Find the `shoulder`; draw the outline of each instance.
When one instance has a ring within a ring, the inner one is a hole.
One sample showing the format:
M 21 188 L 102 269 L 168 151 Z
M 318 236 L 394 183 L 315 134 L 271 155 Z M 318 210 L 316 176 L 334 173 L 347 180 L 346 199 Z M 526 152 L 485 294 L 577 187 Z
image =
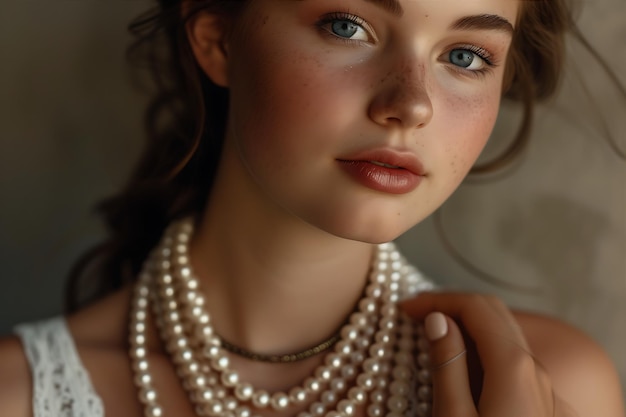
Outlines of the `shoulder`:
M 0 338 L 0 415 L 4 416 L 21 417 L 32 417 L 32 381 L 30 368 L 21 343 L 18 338 L 14 336 Z
M 586 334 L 572 326 L 555 319 L 530 313 L 516 312 L 515 316 L 524 332 L 537 361 L 544 367 L 550 377 L 556 394 L 567 403 L 577 410 L 581 417 L 602 415 L 608 417 L 624 417 L 624 409 L 619 378 L 613 363 L 603 349 Z

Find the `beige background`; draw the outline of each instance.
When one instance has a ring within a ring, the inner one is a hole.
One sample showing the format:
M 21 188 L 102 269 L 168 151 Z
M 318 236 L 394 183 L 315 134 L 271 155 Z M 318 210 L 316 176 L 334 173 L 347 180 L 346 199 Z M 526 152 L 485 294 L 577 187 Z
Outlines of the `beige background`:
M 83 249 L 101 236 L 97 219 L 91 211 L 95 201 L 120 187 L 142 142 L 141 117 L 144 98 L 131 89 L 123 55 L 127 40 L 125 25 L 148 4 L 145 0 L 129 1 L 60 0 L 46 1 L 15 0 L 0 2 L 0 268 L 0 333 L 9 331 L 13 324 L 59 313 L 63 281 L 72 262 Z M 540 287 L 532 296 L 484 283 L 457 264 L 443 248 L 429 219 L 399 240 L 409 258 L 444 285 L 499 293 L 513 306 L 553 314 L 585 330 L 603 345 L 615 361 L 626 382 L 626 163 L 607 145 L 604 124 L 622 150 L 626 150 L 626 103 L 589 55 L 577 45 L 571 45 L 563 94 L 538 112 L 535 139 L 523 162 L 500 180 L 467 182 L 444 207 L 446 233 L 457 248 L 478 267 L 508 282 Z M 579 20 L 587 36 L 626 83 L 626 0 L 587 0 Z M 505 108 L 488 153 L 503 145 L 515 116 L 515 108 Z M 592 92 L 586 96 L 583 84 Z

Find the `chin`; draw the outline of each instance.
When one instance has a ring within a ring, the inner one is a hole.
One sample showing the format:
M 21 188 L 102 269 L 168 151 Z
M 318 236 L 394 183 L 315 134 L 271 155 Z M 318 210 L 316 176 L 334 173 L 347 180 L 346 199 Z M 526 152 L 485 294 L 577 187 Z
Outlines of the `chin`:
M 357 221 L 353 218 L 345 222 L 346 219 L 334 219 L 330 222 L 325 222 L 325 224 L 311 224 L 314 226 L 328 233 L 341 238 L 364 243 L 373 244 L 379 244 L 389 242 L 394 240 L 410 229 L 415 224 L 400 224 L 400 222 L 391 222 L 388 218 L 383 221 L 369 220 Z

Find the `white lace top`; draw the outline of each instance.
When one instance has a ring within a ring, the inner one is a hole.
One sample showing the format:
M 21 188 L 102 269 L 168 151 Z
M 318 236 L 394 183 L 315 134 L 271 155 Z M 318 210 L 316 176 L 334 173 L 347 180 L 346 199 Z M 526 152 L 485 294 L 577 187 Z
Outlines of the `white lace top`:
M 95 392 L 88 374 L 79 357 L 75 345 L 64 318 L 58 317 L 49 320 L 21 325 L 14 330 L 21 340 L 32 372 L 33 388 L 33 417 L 104 417 L 104 409 L 101 399 Z

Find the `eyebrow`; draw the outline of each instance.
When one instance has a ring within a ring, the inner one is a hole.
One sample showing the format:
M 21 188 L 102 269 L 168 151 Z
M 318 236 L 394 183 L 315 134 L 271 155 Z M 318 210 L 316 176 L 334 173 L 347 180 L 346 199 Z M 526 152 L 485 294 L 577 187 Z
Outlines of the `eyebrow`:
M 514 32 L 514 26 L 506 19 L 498 15 L 488 14 L 483 14 L 481 15 L 475 15 L 463 17 L 459 19 L 450 26 L 450 29 L 455 30 L 492 30 L 501 31 L 512 35 Z
M 404 10 L 398 0 L 364 0 L 373 3 L 379 6 L 390 13 L 395 16 L 400 17 L 404 14 Z

